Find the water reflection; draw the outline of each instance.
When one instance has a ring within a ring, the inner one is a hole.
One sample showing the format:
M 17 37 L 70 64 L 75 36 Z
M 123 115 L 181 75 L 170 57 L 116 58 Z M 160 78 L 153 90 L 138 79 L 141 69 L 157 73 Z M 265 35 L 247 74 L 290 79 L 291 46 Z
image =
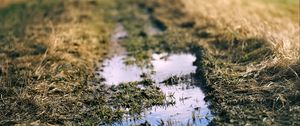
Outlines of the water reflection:
M 142 114 L 142 118 L 136 119 L 130 116 L 126 117 L 123 122 L 116 124 L 117 125 L 136 125 L 147 122 L 153 125 L 158 125 L 162 123 L 166 124 L 179 125 L 184 125 L 188 124 L 195 125 L 207 125 L 211 119 L 211 115 L 209 110 L 204 100 L 204 95 L 201 89 L 196 85 L 200 85 L 201 83 L 192 77 L 191 74 L 196 72 L 196 68 L 192 63 L 197 59 L 194 55 L 186 53 L 173 54 L 163 53 L 161 54 L 153 54 L 152 57 L 151 63 L 155 72 L 150 75 L 153 80 L 155 81 L 157 86 L 168 96 L 166 100 L 173 100 L 175 104 L 171 106 L 155 106 L 147 110 Z M 143 73 L 148 73 L 148 71 L 153 71 L 145 68 L 141 68 L 134 65 L 127 65 L 124 63 L 124 59 L 126 56 L 122 55 L 113 57 L 104 61 L 104 65 L 103 72 L 100 74 L 105 78 L 108 85 L 116 85 L 122 82 L 138 81 L 142 79 L 140 76 Z M 166 85 L 160 82 L 175 75 L 180 76 L 184 76 L 188 79 L 175 85 Z
M 105 66 L 103 69 L 102 75 L 105 79 L 106 84 L 111 85 L 117 85 L 123 82 L 140 81 L 141 79 L 140 75 L 143 73 L 142 70 L 142 69 L 135 65 L 126 65 L 123 60 L 126 56 L 122 55 L 120 56 L 115 56 L 110 59 L 104 61 L 103 64 Z

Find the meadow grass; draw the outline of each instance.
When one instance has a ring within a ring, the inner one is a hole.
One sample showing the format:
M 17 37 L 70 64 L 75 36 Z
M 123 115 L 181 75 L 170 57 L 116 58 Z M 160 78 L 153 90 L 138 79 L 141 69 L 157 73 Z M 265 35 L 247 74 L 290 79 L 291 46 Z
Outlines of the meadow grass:
M 1 59 L 0 64 L 1 73 L 0 77 L 1 91 L 1 124 L 31 123 L 35 121 L 58 124 L 65 123 L 60 120 L 72 120 L 70 117 L 80 113 L 82 105 L 78 105 L 84 100 L 84 93 L 88 88 L 87 82 L 91 80 L 97 61 L 103 57 L 106 52 L 106 45 L 111 25 L 103 20 L 100 12 L 96 14 L 93 12 L 94 4 L 87 2 L 63 2 L 56 0 L 52 1 L 35 1 L 25 2 L 9 3 L 0 9 L 0 46 L 0 55 Z
M 238 1 L 232 0 L 215 0 L 210 2 L 199 0 L 182 1 L 185 7 L 184 11 L 196 21 L 196 26 L 200 27 L 217 37 L 212 40 L 208 39 L 198 42 L 206 49 L 204 59 L 204 72 L 207 82 L 208 88 L 212 89 L 208 92 L 207 99 L 211 99 L 212 103 L 212 108 L 217 114 L 213 122 L 217 124 L 236 124 L 240 125 L 251 124 L 274 125 L 272 124 L 291 125 L 295 125 L 299 124 L 299 101 L 299 89 L 299 75 L 300 71 L 299 55 L 300 51 L 299 14 L 299 1 L 291 0 L 286 1 L 276 0 L 250 1 L 242 0 Z M 285 91 L 278 91 L 283 88 Z
M 86 125 L 110 124 L 122 120 L 123 114 L 133 114 L 137 115 L 143 111 L 145 107 L 150 107 L 157 104 L 162 104 L 164 97 L 160 90 L 153 85 L 149 84 L 142 89 L 138 85 L 144 82 L 138 82 L 126 83 L 119 86 L 111 87 L 105 86 L 103 78 L 95 76 L 95 71 L 99 69 L 104 58 L 108 57 L 109 50 L 115 49 L 109 46 L 111 33 L 114 26 L 117 21 L 114 20 L 117 9 L 116 1 L 105 0 L 93 1 L 67 1 L 51 0 L 45 1 L 35 0 L 33 1 L 7 1 L 0 9 L 0 100 L 0 125 L 12 125 L 16 124 L 27 125 Z M 142 104 L 146 106 L 137 106 Z
M 212 124 L 224 125 L 228 124 L 239 125 L 255 124 L 268 125 L 295 125 L 299 124 L 299 75 L 300 71 L 299 62 L 299 12 L 297 7 L 300 3 L 290 0 L 286 1 L 256 0 L 252 1 L 216 0 L 209 2 L 202 0 L 178 0 L 138 1 L 134 0 L 114 1 L 105 0 L 93 1 L 38 1 L 12 3 L 8 2 L 0 7 L 0 110 L 0 124 L 50 124 L 67 125 L 78 124 L 89 125 L 113 123 L 120 120 L 125 113 L 124 106 L 128 106 L 131 114 L 141 113 L 143 108 L 137 104 L 147 103 L 149 107 L 154 104 L 161 104 L 164 97 L 161 92 L 151 85 L 143 90 L 137 87 L 138 82 L 126 83 L 116 87 L 108 88 L 98 79 L 93 74 L 97 68 L 97 61 L 103 61 L 111 48 L 109 44 L 109 39 L 115 24 L 120 22 L 129 33 L 122 44 L 135 59 L 137 64 L 145 64 L 153 52 L 191 52 L 196 55 L 197 59 L 194 63 L 197 67 L 197 76 L 203 80 L 206 96 L 206 100 L 210 101 L 211 110 L 215 113 Z M 152 26 L 162 31 L 159 35 L 147 35 L 145 26 Z M 156 102 L 152 103 L 153 99 L 144 98 L 144 92 L 149 92 L 149 96 L 153 96 Z M 141 99 L 130 99 L 134 96 Z M 128 103 L 123 101 L 133 101 Z
M 253 1 L 248 1 L 244 0 L 238 1 L 231 0 L 227 1 L 223 0 L 216 0 L 213 2 L 191 0 L 187 1 L 183 1 L 186 7 L 186 11 L 187 11 L 196 18 L 198 19 L 199 24 L 204 24 L 204 25 L 208 23 L 213 24 L 216 26 L 213 30 L 221 34 L 227 34 L 228 39 L 237 38 L 261 38 L 265 39 L 276 54 L 276 58 L 274 60 L 277 64 L 284 65 L 288 65 L 297 62 L 299 59 L 300 46 L 299 39 L 299 1 L 283 1 L 279 0 L 273 1 L 267 0 L 261 1 L 257 0 Z

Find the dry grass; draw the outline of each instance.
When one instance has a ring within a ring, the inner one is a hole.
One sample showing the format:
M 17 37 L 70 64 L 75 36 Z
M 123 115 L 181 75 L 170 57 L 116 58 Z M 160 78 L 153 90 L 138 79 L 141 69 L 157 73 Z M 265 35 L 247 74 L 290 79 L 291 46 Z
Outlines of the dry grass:
M 16 4 L 15 3 L 26 1 L 24 0 L 0 0 L 0 8 L 6 7 L 12 4 Z
M 109 56 L 109 49 L 117 49 L 110 46 L 110 34 L 115 22 L 115 15 L 122 11 L 116 12 L 117 3 L 128 5 L 128 1 L 120 2 L 108 0 L 85 1 L 36 0 L 18 3 L 11 3 L 0 9 L 0 118 L 0 125 L 12 125 L 16 124 L 27 125 L 93 125 L 110 124 L 121 120 L 124 114 L 140 114 L 144 109 L 144 107 L 150 107 L 154 105 L 162 104 L 165 97 L 163 93 L 155 86 L 151 84 L 142 89 L 139 85 L 146 82 L 134 82 L 108 88 L 103 82 L 104 78 L 94 76 L 95 70 L 100 70 L 101 62 L 103 58 Z
M 197 71 L 197 75 L 205 80 L 206 99 L 210 102 L 211 109 L 214 114 L 214 118 L 211 124 L 220 125 L 300 125 L 299 117 L 300 113 L 299 104 L 300 99 L 299 84 L 300 81 L 299 76 L 300 71 L 299 62 L 299 40 L 298 11 L 299 2 L 284 4 L 280 4 L 281 0 L 275 1 L 255 1 L 215 0 L 211 1 L 197 0 L 181 0 L 177 1 L 169 0 L 152 0 L 148 7 L 153 17 L 159 21 L 167 27 L 166 33 L 172 31 L 172 35 L 176 33 L 187 37 L 180 37 L 180 41 L 175 41 L 174 45 L 179 43 L 181 44 L 191 42 L 201 47 L 194 50 L 197 55 L 197 61 L 193 64 L 198 66 Z M 176 29 L 186 30 L 179 33 Z M 169 40 L 165 35 L 165 39 Z
M 108 48 L 108 35 L 112 26 L 104 18 L 110 13 L 110 20 L 122 21 L 140 39 L 141 27 L 147 22 L 154 22 L 166 27 L 165 34 L 157 39 L 149 40 L 141 40 L 133 37 L 126 43 L 130 46 L 134 45 L 143 51 L 163 47 L 170 51 L 176 51 L 193 46 L 194 51 L 197 55 L 197 75 L 202 78 L 206 77 L 207 85 L 207 99 L 211 101 L 212 111 L 217 113 L 213 123 L 220 124 L 226 124 L 245 125 L 249 124 L 274 125 L 299 124 L 299 79 L 299 44 L 299 28 L 297 24 L 299 12 L 291 7 L 298 6 L 299 2 L 284 5 L 267 0 L 261 1 L 253 1 L 216 0 L 209 2 L 198 0 L 189 0 L 172 4 L 173 0 L 155 0 L 144 3 L 131 0 L 122 2 L 99 0 L 98 7 L 95 1 L 46 1 L 12 4 L 7 4 L 0 9 L 0 121 L 0 125 L 4 125 L 20 123 L 24 124 L 36 121 L 34 125 L 42 123 L 68 125 L 77 124 L 84 124 L 88 125 L 99 124 L 99 119 L 105 119 L 112 121 L 121 117 L 124 111 L 120 109 L 112 110 L 110 104 L 117 102 L 125 105 L 129 103 L 123 102 L 130 99 L 111 99 L 107 94 L 112 93 L 104 86 L 95 82 L 93 75 L 96 61 L 106 55 Z M 117 88 L 129 89 L 131 95 L 141 96 L 140 90 L 135 90 L 136 95 L 131 91 L 137 87 L 125 85 Z M 139 6 L 149 10 L 151 21 L 140 14 L 143 10 Z M 119 3 L 112 9 L 106 9 L 114 2 Z M 182 9 L 184 3 L 188 16 Z M 124 97 L 118 93 L 119 89 L 115 94 L 119 97 Z M 129 4 L 136 4 L 130 9 Z M 196 26 L 192 23 L 196 18 Z M 269 55 L 275 53 L 275 58 Z M 123 107 L 116 104 L 116 108 Z M 172 46 L 181 46 L 176 49 Z M 272 51 L 267 48 L 272 46 Z M 138 110 L 139 106 L 133 106 Z M 141 101 L 135 99 L 136 103 Z
M 199 24 L 212 24 L 216 26 L 213 30 L 213 32 L 223 34 L 227 34 L 227 37 L 232 38 L 232 37 L 239 38 L 263 38 L 269 43 L 276 54 L 276 58 L 273 60 L 278 64 L 285 66 L 294 63 L 300 58 L 300 42 L 299 13 L 299 1 L 295 0 L 286 0 L 288 1 L 277 0 L 273 1 L 269 0 L 259 1 L 261 0 L 215 0 L 211 1 L 199 0 L 185 0 L 181 2 L 185 4 L 185 9 L 194 17 L 196 18 Z
M 227 125 L 231 124 L 238 125 L 299 125 L 299 93 L 299 82 L 300 64 L 299 65 L 300 54 L 299 1 L 287 0 L 289 1 L 274 0 L 276 1 L 265 0 L 261 1 L 257 0 L 250 1 L 244 0 L 215 0 L 211 1 L 197 0 L 181 0 L 185 7 L 185 12 L 196 22 L 195 26 L 210 34 L 199 40 L 199 44 L 205 48 L 203 61 L 199 61 L 199 65 L 203 66 L 202 70 L 207 82 L 207 95 L 206 99 L 211 101 L 212 111 L 216 113 L 213 124 L 222 125 Z
M 82 113 L 83 103 L 89 89 L 88 81 L 91 81 L 97 61 L 102 58 L 106 53 L 107 41 L 110 28 L 112 25 L 104 22 L 102 11 L 95 12 L 95 3 L 89 2 L 85 2 L 34 1 L 24 3 L 9 4 L 0 11 L 0 32 L 0 93 L 1 97 L 0 110 L 0 125 L 31 122 L 36 120 L 49 123 L 60 124 L 76 120 L 84 119 L 76 117 Z

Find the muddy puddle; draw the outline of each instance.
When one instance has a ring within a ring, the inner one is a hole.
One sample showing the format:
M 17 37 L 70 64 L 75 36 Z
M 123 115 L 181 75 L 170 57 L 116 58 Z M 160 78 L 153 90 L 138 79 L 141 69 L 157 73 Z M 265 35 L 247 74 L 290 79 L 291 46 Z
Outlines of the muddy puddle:
M 150 63 L 152 67 L 139 67 L 134 64 L 127 65 L 125 61 L 127 55 L 118 55 L 108 59 L 103 62 L 103 67 L 100 73 L 105 79 L 105 83 L 110 86 L 115 85 L 126 82 L 139 81 L 143 79 L 141 75 L 147 74 L 151 79 L 155 81 L 155 85 L 164 93 L 166 97 L 166 101 L 172 103 L 167 105 L 161 106 L 155 106 L 144 111 L 139 118 L 133 117 L 129 115 L 124 117 L 123 121 L 115 123 L 114 125 L 137 125 L 142 124 L 146 122 L 152 125 L 157 125 L 161 124 L 168 125 L 184 125 L 188 124 L 195 125 L 207 125 L 212 118 L 209 110 L 204 100 L 204 94 L 200 88 L 201 83 L 194 78 L 193 75 L 196 70 L 196 66 L 193 66 L 193 62 L 197 59 L 194 55 L 187 53 L 180 53 L 174 54 L 163 53 L 159 54 L 152 54 L 152 58 Z

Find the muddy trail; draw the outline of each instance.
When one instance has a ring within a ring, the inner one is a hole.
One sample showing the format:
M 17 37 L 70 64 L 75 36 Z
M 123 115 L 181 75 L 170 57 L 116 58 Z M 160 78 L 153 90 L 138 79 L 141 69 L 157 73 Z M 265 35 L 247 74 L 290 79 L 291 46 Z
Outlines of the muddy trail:
M 258 67 L 267 60 L 275 56 L 264 38 L 239 38 L 237 37 L 229 38 L 225 35 L 212 31 L 216 27 L 211 24 L 198 24 L 193 17 L 181 9 L 184 5 L 179 1 L 173 6 L 168 5 L 167 2 L 157 1 L 158 2 L 151 1 L 141 2 L 127 1 L 133 5 L 129 10 L 125 4 L 118 6 L 118 9 L 123 10 L 116 19 L 118 24 L 112 36 L 112 41 L 122 46 L 126 51 L 121 52 L 114 55 L 103 62 L 103 66 L 99 74 L 103 79 L 104 83 L 113 87 L 117 87 L 121 83 L 129 83 L 138 81 L 138 84 L 150 81 L 164 96 L 161 103 L 151 105 L 146 107 L 136 115 L 128 114 L 121 119 L 123 120 L 113 124 L 122 125 L 138 125 L 142 124 L 159 125 L 215 125 L 234 124 L 238 125 L 257 124 L 267 125 L 278 124 L 290 124 L 294 125 L 299 123 L 298 116 L 299 112 L 297 102 L 298 91 L 288 88 L 291 92 L 279 91 L 281 86 L 294 87 L 298 80 L 296 76 L 290 74 L 284 78 L 289 79 L 289 84 L 280 80 L 273 80 L 273 82 L 279 84 L 270 88 L 263 78 L 273 76 L 278 73 L 268 74 L 272 67 L 263 68 L 249 71 L 248 68 L 254 66 Z M 284 121 L 288 116 L 293 121 Z M 293 71 L 281 69 L 287 73 L 291 73 Z M 285 94 L 285 99 L 277 93 Z M 144 85 L 139 85 L 138 87 L 145 89 Z M 271 89 L 277 89 L 278 92 L 272 92 Z M 297 69 L 295 65 L 292 69 Z M 289 112 L 294 113 L 289 116 Z M 111 50 L 115 49 L 113 46 Z
M 113 93 L 121 91 L 115 90 L 125 85 L 136 84 L 139 89 L 146 91 L 149 85 L 155 87 L 161 93 L 163 98 L 161 103 L 155 104 L 145 107 L 141 107 L 139 112 L 131 112 L 131 107 L 121 107 L 125 112 L 121 119 L 112 123 L 112 125 L 193 125 L 208 125 L 214 117 L 208 108 L 208 103 L 204 99 L 205 96 L 202 90 L 204 86 L 202 77 L 196 76 L 197 65 L 195 65 L 197 58 L 200 59 L 198 52 L 188 49 L 167 50 L 168 46 L 162 48 L 158 46 L 156 51 L 151 49 L 147 50 L 126 50 L 126 42 L 134 40 L 138 37 L 142 43 L 139 44 L 144 45 L 148 38 L 160 39 L 160 37 L 164 37 L 166 32 L 164 31 L 166 26 L 161 27 L 162 24 L 155 24 L 159 22 L 152 19 L 149 21 L 145 21 L 146 26 L 143 28 L 137 28 L 134 30 L 142 30 L 137 36 L 135 32 L 125 28 L 123 22 L 119 21 L 112 33 L 110 39 L 110 48 L 107 57 L 101 64 L 96 72 L 97 76 L 108 88 L 113 89 Z M 151 13 L 147 12 L 142 13 L 142 15 L 151 19 Z M 129 99 L 135 99 L 130 94 L 126 94 Z M 145 10 L 146 8 L 139 7 L 140 10 Z M 199 48 L 198 45 L 192 48 Z M 147 100 L 157 100 L 151 98 Z M 144 56 L 139 57 L 140 53 Z M 141 93 L 146 96 L 147 98 L 147 94 Z M 134 48 L 136 46 L 129 46 Z M 130 23 L 127 27 L 131 25 Z
M 275 65 L 270 65 L 277 55 L 266 39 L 261 37 L 238 36 L 237 32 L 223 32 L 216 22 L 206 17 L 189 12 L 188 4 L 181 0 L 107 0 L 85 1 L 37 1 L 17 4 L 8 4 L 0 8 L 0 58 L 5 60 L 0 60 L 0 125 L 115 125 L 119 126 L 144 125 L 188 126 L 217 125 L 300 125 L 299 62 L 289 65 L 288 68 Z
M 125 61 L 126 55 L 118 55 L 104 61 L 103 71 L 98 73 L 105 78 L 104 83 L 113 87 L 122 84 L 144 81 L 142 79 L 148 79 L 157 88 L 163 93 L 165 97 L 163 105 L 157 105 L 149 108 L 145 108 L 140 115 L 125 115 L 122 122 L 113 123 L 119 125 L 137 125 L 144 124 L 159 125 L 165 124 L 182 125 L 188 124 L 199 125 L 207 125 L 211 121 L 212 117 L 205 101 L 204 100 L 204 94 L 200 87 L 202 82 L 195 78 L 195 73 L 196 67 L 192 65 L 196 58 L 190 54 L 153 54 L 151 62 L 152 68 L 139 67 L 134 64 L 126 64 Z M 142 89 L 148 88 L 142 83 L 138 87 Z

